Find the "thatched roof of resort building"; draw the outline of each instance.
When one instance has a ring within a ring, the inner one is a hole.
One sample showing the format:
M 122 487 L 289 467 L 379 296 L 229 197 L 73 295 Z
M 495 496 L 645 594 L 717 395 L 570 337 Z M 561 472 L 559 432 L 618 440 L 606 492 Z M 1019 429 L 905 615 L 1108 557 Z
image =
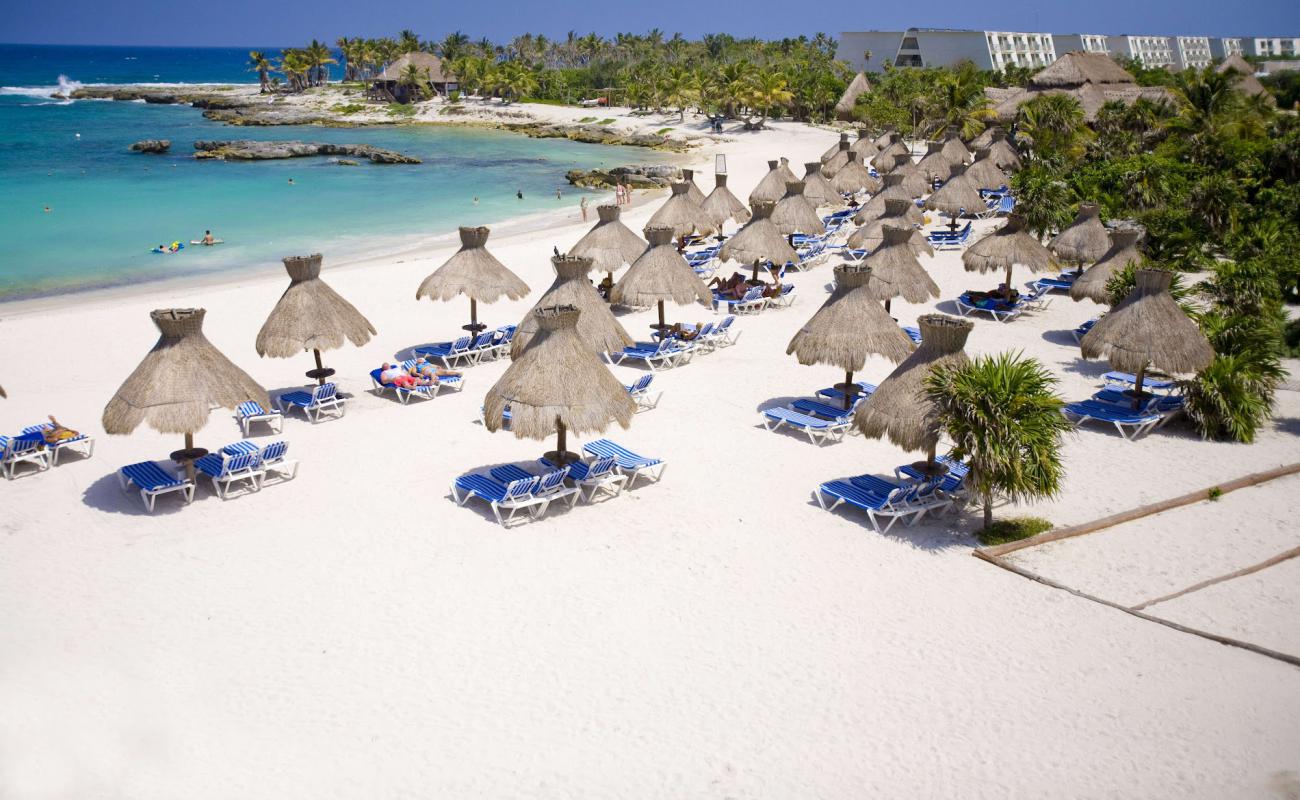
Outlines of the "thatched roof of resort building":
M 1215 67 L 1216 72 L 1221 73 L 1232 71 L 1237 74 L 1236 85 L 1237 89 L 1249 95 L 1265 97 L 1271 104 L 1276 102 L 1273 96 L 1255 76 L 1255 68 L 1247 62 L 1238 54 L 1232 54 Z
M 382 82 L 399 82 L 408 66 L 413 65 L 420 71 L 427 74 L 430 83 L 446 83 L 455 81 L 445 74 L 442 61 L 438 56 L 423 52 L 412 52 L 403 55 L 394 60 L 375 80 Z
M 1072 88 L 1087 84 L 1100 85 L 1117 84 L 1135 84 L 1135 78 L 1105 53 L 1090 53 L 1077 51 L 1061 55 L 1051 64 L 1033 75 L 1030 84 L 1032 88 L 1042 89 L 1067 87 Z

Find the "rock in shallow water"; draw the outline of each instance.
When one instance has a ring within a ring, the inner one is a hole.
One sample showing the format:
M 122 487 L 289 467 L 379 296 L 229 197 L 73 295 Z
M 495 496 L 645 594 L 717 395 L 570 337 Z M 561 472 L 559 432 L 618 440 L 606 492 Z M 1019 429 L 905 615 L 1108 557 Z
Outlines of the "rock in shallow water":
M 136 142 L 131 145 L 129 149 L 134 152 L 151 153 L 164 153 L 169 150 L 171 142 L 165 139 L 150 139 Z
M 194 143 L 196 159 L 249 160 L 270 160 L 317 156 L 351 156 L 367 159 L 373 163 L 396 164 L 421 164 L 421 159 L 393 151 L 362 144 L 347 144 L 315 143 L 292 140 L 284 141 L 228 140 L 201 140 Z

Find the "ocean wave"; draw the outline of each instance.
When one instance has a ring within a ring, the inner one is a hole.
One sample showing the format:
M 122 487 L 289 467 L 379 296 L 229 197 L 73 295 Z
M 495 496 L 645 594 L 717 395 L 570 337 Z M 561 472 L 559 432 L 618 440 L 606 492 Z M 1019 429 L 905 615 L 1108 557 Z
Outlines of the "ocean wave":
M 69 79 L 66 75 L 59 75 L 57 85 L 53 86 L 27 87 L 16 87 L 6 86 L 0 87 L 0 95 L 23 96 L 52 99 L 59 98 L 67 98 L 74 90 L 82 88 L 83 84 L 77 81 Z

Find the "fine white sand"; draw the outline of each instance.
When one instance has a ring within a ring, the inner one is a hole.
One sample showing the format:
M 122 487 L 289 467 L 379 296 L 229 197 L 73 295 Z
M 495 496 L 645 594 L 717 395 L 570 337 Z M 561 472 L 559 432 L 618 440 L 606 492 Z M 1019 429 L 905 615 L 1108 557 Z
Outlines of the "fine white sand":
M 126 438 L 101 435 L 102 406 L 157 338 L 146 313 L 155 307 L 205 306 L 207 337 L 271 391 L 300 384 L 312 358 L 259 360 L 252 341 L 286 283 L 283 276 L 247 277 L 223 285 L 164 285 L 0 307 L 0 380 L 11 396 L 0 405 L 9 433 L 48 415 L 101 436 L 96 456 L 6 484 L 0 566 L 0 796 L 8 798 L 328 798 L 436 796 L 458 798 L 1271 797 L 1300 766 L 1300 675 L 1294 667 L 1145 622 L 1010 574 L 970 557 L 972 520 L 959 517 L 879 536 L 853 514 L 825 514 L 809 498 L 819 481 L 869 470 L 884 474 L 917 455 L 858 437 L 824 448 L 759 428 L 756 408 L 839 380 L 834 368 L 801 367 L 783 349 L 824 298 L 831 265 L 792 278 L 801 296 L 793 308 L 739 321 L 740 344 L 655 378 L 664 400 L 611 438 L 670 463 L 663 482 L 503 532 L 477 504 L 458 509 L 445 495 L 453 477 L 481 465 L 529 459 L 554 446 L 486 432 L 476 421 L 483 395 L 507 364 L 470 369 L 464 393 L 404 407 L 369 395 L 367 371 L 409 346 L 455 336 L 469 304 L 415 302 L 415 286 L 453 251 L 451 244 L 388 261 L 327 268 L 326 279 L 377 325 L 370 345 L 325 354 L 351 399 L 345 419 L 316 425 L 290 419 L 283 434 L 303 466 L 296 481 L 222 503 L 204 486 L 191 507 L 163 497 L 154 517 L 116 486 L 117 466 L 167 456 L 181 441 L 143 429 Z M 1300 397 L 1280 392 L 1277 419 L 1253 446 L 1206 443 L 1171 428 L 1133 445 L 1097 428 L 1069 438 L 1066 492 L 1031 511 L 1070 524 L 1294 460 Z M 1066 397 L 1085 397 L 1106 367 L 1080 361 L 1067 331 L 1097 311 L 1059 298 L 1045 311 L 1007 325 L 977 321 L 969 351 L 1024 350 L 1060 375 Z M 479 308 L 486 323 L 517 322 L 550 280 L 551 247 L 568 248 L 588 226 L 568 218 L 546 230 L 492 238 L 488 246 L 534 288 L 531 298 Z M 774 156 L 812 161 L 835 140 L 830 132 L 781 123 L 723 145 L 737 196 L 745 197 Z M 958 252 L 924 262 L 948 298 L 997 279 L 962 273 Z M 217 411 L 196 442 L 212 449 L 241 438 L 227 412 Z M 1243 520 L 1264 507 L 1284 515 L 1292 494 L 1281 486 L 1254 490 Z M 622 317 L 633 334 L 646 339 L 651 310 Z M 894 313 L 906 324 L 935 307 L 898 304 Z M 1184 547 L 1212 530 L 1191 517 Z M 883 379 L 891 366 L 878 360 L 861 377 Z M 672 314 L 688 322 L 711 318 L 694 307 Z M 648 205 L 627 214 L 634 229 L 650 215 Z M 1271 615 L 1294 612 L 1259 602 L 1252 613 Z M 614 368 L 626 383 L 641 370 Z

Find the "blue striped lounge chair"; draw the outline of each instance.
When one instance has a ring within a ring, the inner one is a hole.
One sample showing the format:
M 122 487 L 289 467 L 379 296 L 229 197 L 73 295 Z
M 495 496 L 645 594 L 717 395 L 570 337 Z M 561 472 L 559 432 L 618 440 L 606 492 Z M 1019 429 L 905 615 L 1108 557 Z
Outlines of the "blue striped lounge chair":
M 538 477 L 538 482 L 532 493 L 534 497 L 542 501 L 534 516 L 538 518 L 544 515 L 553 501 L 568 499 L 570 509 L 575 505 L 580 496 L 579 490 L 575 487 L 568 487 L 565 482 L 568 478 L 566 470 L 549 465 L 543 465 L 546 471 L 540 475 L 536 475 L 523 469 L 517 465 L 509 464 L 490 469 L 489 473 L 491 477 L 504 483 L 534 477 Z
M 300 408 L 313 424 L 319 422 L 322 414 L 327 411 L 342 416 L 345 410 L 344 399 L 338 396 L 337 385 L 331 382 L 313 388 L 311 392 L 299 390 L 282 394 L 277 398 L 282 413 L 293 408 Z
M 619 365 L 626 360 L 641 361 L 653 372 L 658 369 L 674 367 L 684 362 L 693 348 L 691 343 L 685 343 L 669 338 L 657 343 L 640 342 L 625 348 L 620 352 L 606 354 L 612 364 Z
M 1068 292 L 1074 282 L 1072 279 L 1068 279 L 1064 277 L 1059 277 L 1055 278 L 1042 278 L 1032 281 L 1027 284 L 1030 288 L 1039 292 L 1044 293 L 1056 291 L 1061 291 Z
M 464 388 L 464 375 L 452 375 L 440 377 L 427 388 L 431 397 L 436 397 L 444 389 L 452 389 L 459 391 Z M 401 367 L 406 370 L 416 367 L 422 359 L 409 359 L 401 362 Z M 509 326 L 512 330 L 510 336 L 513 336 L 513 326 Z
M 471 365 L 476 365 L 485 360 L 494 360 L 500 353 L 495 341 L 498 337 L 498 332 L 494 330 L 478 334 L 471 343 L 467 357 Z
M 1135 441 L 1167 420 L 1165 414 L 1153 411 L 1125 409 L 1115 404 L 1091 400 L 1067 404 L 1062 409 L 1063 415 L 1077 427 L 1090 420 L 1112 424 L 1124 439 L 1130 441 Z
M 714 295 L 714 307 L 716 312 L 725 306 L 731 314 L 754 314 L 763 310 L 768 304 L 768 299 L 763 294 L 764 286 L 751 286 L 741 298 L 733 298 Z
M 520 510 L 527 510 L 529 515 L 535 518 L 535 509 L 546 501 L 536 498 L 533 493 L 541 480 L 535 476 L 515 480 L 504 484 L 488 476 L 477 473 L 468 473 L 457 478 L 452 484 L 451 493 L 454 501 L 463 507 L 470 499 L 477 497 L 488 503 L 498 523 L 506 528 Z M 502 511 L 508 512 L 503 518 Z
M 651 396 L 650 387 L 654 378 L 654 374 L 646 374 L 630 385 L 626 386 L 629 394 L 636 403 L 638 412 L 656 408 L 659 401 L 662 396 L 662 392 Z
M 602 492 L 616 497 L 627 484 L 628 476 L 619 472 L 614 457 L 608 456 L 590 461 L 574 461 L 565 468 L 569 479 L 576 487 L 582 500 L 589 503 L 593 502 L 597 494 Z M 542 458 L 541 463 L 548 467 L 553 468 L 551 463 Z
M 842 401 L 844 394 L 842 390 L 834 386 L 816 391 L 816 394 L 821 397 Z M 861 381 L 855 383 L 862 391 L 858 398 L 858 402 L 873 393 L 877 387 L 873 384 Z
M 850 427 L 850 418 L 842 417 L 830 420 L 819 418 L 791 408 L 773 407 L 762 411 L 764 427 L 769 431 L 776 432 L 786 428 L 804 433 L 812 444 L 823 445 L 831 441 L 840 442 Z
M 61 453 L 67 451 L 78 451 L 85 459 L 93 456 L 95 440 L 92 436 L 78 432 L 76 436 L 55 442 L 45 442 L 45 448 L 51 455 L 51 464 L 57 465 Z M 24 435 L 42 434 L 53 427 L 52 423 L 40 423 L 23 429 Z
M 446 369 L 450 369 L 462 360 L 472 358 L 470 351 L 470 346 L 473 340 L 468 336 L 462 336 L 454 341 L 419 347 L 414 348 L 413 352 L 419 355 L 440 360 Z
M 381 396 L 391 390 L 398 401 L 405 406 L 413 396 L 431 400 L 436 394 L 436 384 L 429 386 L 422 386 L 404 387 L 382 381 L 381 376 L 383 372 L 382 367 L 370 371 L 370 375 L 377 394 Z
M 903 332 L 916 344 L 920 344 L 922 340 L 920 329 L 918 327 L 902 326 Z
M 194 464 L 197 470 L 211 480 L 214 490 L 222 500 L 228 499 L 232 484 L 241 483 L 246 484 L 253 492 L 261 489 L 260 480 L 262 472 L 258 450 L 232 455 L 222 452 L 210 453 L 196 460 Z
M 14 480 L 17 466 L 24 463 L 35 465 L 38 472 L 46 470 L 51 466 L 50 453 L 43 448 L 43 439 L 35 436 L 0 436 L 0 467 L 7 479 Z
M 732 346 L 737 342 L 741 332 L 732 333 L 732 327 L 736 320 L 735 315 L 729 315 L 722 320 L 714 329 L 707 339 L 712 349 Z
M 654 482 L 661 480 L 667 463 L 661 459 L 644 457 L 625 448 L 607 439 L 598 439 L 584 445 L 583 451 L 598 459 L 608 457 L 614 458 L 617 467 L 621 473 L 627 476 L 627 488 L 632 488 L 637 478 L 643 476 Z
M 775 309 L 782 308 L 788 308 L 794 303 L 796 288 L 794 284 L 782 284 L 782 291 L 780 295 L 768 299 L 768 307 Z
M 496 329 L 496 336 L 492 346 L 494 351 L 493 358 L 498 358 L 505 355 L 509 352 L 513 339 L 517 329 L 517 325 L 505 325 Z
M 296 477 L 299 464 L 297 460 L 287 458 L 288 443 L 283 441 L 277 441 L 268 444 L 261 448 L 258 455 L 260 467 L 264 473 L 261 481 L 264 486 L 268 477 L 274 474 L 282 481 L 291 480 Z
M 1103 383 L 1107 386 L 1116 386 L 1126 389 L 1136 389 L 1136 375 L 1118 371 L 1106 372 L 1102 377 Z M 1177 385 L 1175 381 L 1171 379 L 1148 376 L 1144 376 L 1143 387 L 1144 391 L 1167 393 L 1175 389 Z
M 932 506 L 912 502 L 920 495 L 921 490 L 918 486 L 896 484 L 868 475 L 842 480 L 833 480 L 822 484 L 812 493 L 823 510 L 832 511 L 843 503 L 866 512 L 871 527 L 878 532 L 887 533 L 898 520 L 902 519 L 907 526 L 914 525 Z M 887 520 L 883 528 L 880 523 Z
M 122 467 L 118 472 L 119 482 L 124 491 L 130 491 L 133 487 L 138 490 L 148 512 L 152 513 L 155 508 L 156 499 L 162 495 L 174 492 L 180 492 L 186 504 L 192 502 L 194 491 L 194 483 L 187 479 L 176 477 L 156 462 L 147 461 Z
M 1101 318 L 1094 318 L 1086 321 L 1072 331 L 1072 333 L 1076 343 L 1080 343 L 1084 335 L 1086 335 L 1099 320 Z
M 867 395 L 861 394 L 854 398 L 849 409 L 844 409 L 842 403 L 832 405 L 819 399 L 804 398 L 798 399 L 789 404 L 791 408 L 802 413 L 833 420 L 850 417 L 856 405 Z
M 948 455 L 941 455 L 936 457 L 937 462 L 947 467 L 947 472 L 935 480 L 918 471 L 912 464 L 901 465 L 895 469 L 895 476 L 901 481 L 906 481 L 916 484 L 922 484 L 933 480 L 936 489 L 955 504 L 964 502 L 966 497 L 966 488 L 965 481 L 970 468 L 963 462 Z
M 256 401 L 250 400 L 239 404 L 236 408 L 235 417 L 241 427 L 244 437 L 249 435 L 250 428 L 253 423 L 265 422 L 276 432 L 283 432 L 283 413 L 277 409 L 268 410 L 264 408 Z
M 1026 309 L 1026 302 L 1023 298 L 1014 303 L 1009 303 L 993 299 L 973 300 L 969 294 L 964 293 L 957 298 L 955 303 L 961 316 L 968 316 L 975 313 L 987 314 L 996 321 L 1005 323 L 1019 316 Z

